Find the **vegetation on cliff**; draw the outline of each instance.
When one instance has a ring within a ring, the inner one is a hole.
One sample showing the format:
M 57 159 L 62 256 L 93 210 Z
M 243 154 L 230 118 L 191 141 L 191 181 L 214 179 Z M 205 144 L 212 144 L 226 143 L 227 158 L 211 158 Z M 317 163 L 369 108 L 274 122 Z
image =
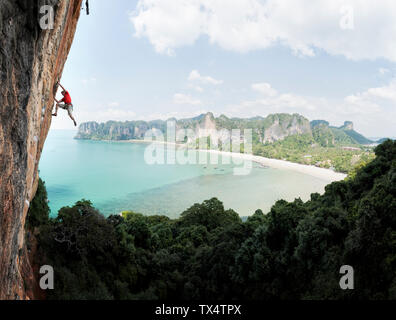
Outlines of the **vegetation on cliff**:
M 371 147 L 357 146 L 349 148 L 338 145 L 327 147 L 321 146 L 315 138 L 307 133 L 302 135 L 296 135 L 288 136 L 283 140 L 272 143 L 260 144 L 253 144 L 253 154 L 270 158 L 280 159 L 303 164 L 313 165 L 324 168 L 331 168 L 338 172 L 351 173 L 356 166 L 361 166 L 367 163 L 373 159 L 375 155 Z
M 63 207 L 56 218 L 42 219 L 43 211 L 48 215 L 48 208 L 45 204 L 45 189 L 40 187 L 36 195 L 37 203 L 29 212 L 29 221 L 41 221 L 39 240 L 39 254 L 42 264 L 53 265 L 55 272 L 55 289 L 48 292 L 49 299 L 235 299 L 253 300 L 274 299 L 396 299 L 396 142 L 389 140 L 375 148 L 376 158 L 356 172 L 354 177 L 327 185 L 324 195 L 312 194 L 310 200 L 304 203 L 299 198 L 292 202 L 279 200 L 265 216 L 259 209 L 243 223 L 234 210 L 225 210 L 221 202 L 215 198 L 194 205 L 182 213 L 178 219 L 172 220 L 164 216 L 145 216 L 131 211 L 105 218 L 86 200 L 81 200 L 71 207 Z M 355 271 L 355 290 L 341 290 L 339 286 L 341 265 L 351 265 Z

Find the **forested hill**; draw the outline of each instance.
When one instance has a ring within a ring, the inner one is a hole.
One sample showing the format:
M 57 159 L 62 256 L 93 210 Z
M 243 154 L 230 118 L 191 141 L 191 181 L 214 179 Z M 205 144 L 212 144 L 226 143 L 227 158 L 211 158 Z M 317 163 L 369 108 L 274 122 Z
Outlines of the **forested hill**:
M 83 200 L 70 207 L 61 208 L 56 219 L 49 219 L 45 187 L 41 182 L 28 214 L 28 226 L 39 231 L 37 265 L 53 265 L 55 273 L 55 289 L 48 292 L 48 299 L 128 299 L 209 300 L 326 299 L 396 299 L 396 142 L 388 140 L 375 148 L 376 155 L 375 159 L 355 172 L 349 179 L 327 185 L 323 195 L 313 194 L 307 203 L 297 199 L 292 202 L 278 200 L 267 214 L 258 210 L 243 223 L 235 210 L 225 210 L 222 203 L 215 198 L 194 205 L 182 213 L 179 219 L 173 220 L 163 216 L 145 216 L 132 212 L 124 212 L 123 216 L 115 215 L 105 218 L 88 201 Z M 340 290 L 340 268 L 343 264 L 354 268 L 354 290 Z
M 244 129 L 252 129 L 253 149 L 253 154 L 270 158 L 280 159 L 327 168 L 331 168 L 336 171 L 348 173 L 357 165 L 363 165 L 373 158 L 372 148 L 364 145 L 373 142 L 354 130 L 352 122 L 347 121 L 340 127 L 330 126 L 328 122 L 323 120 L 310 121 L 299 114 L 272 114 L 265 117 L 256 117 L 248 119 L 230 118 L 222 115 L 216 119 L 211 112 L 194 118 L 177 120 L 172 118 L 176 123 L 176 129 L 191 129 L 196 137 L 189 138 L 186 142 L 198 145 L 196 139 L 208 136 L 208 130 L 213 129 L 224 130 L 240 129 L 242 134 Z M 166 136 L 167 126 L 166 121 L 159 120 L 150 122 L 134 121 L 119 122 L 111 121 L 104 123 L 88 122 L 81 125 L 75 139 L 110 140 L 120 140 L 143 139 L 147 131 L 151 129 L 158 129 Z M 211 139 L 221 140 L 221 136 L 211 135 Z
M 309 120 L 298 114 L 271 114 L 266 117 L 242 118 L 229 118 L 224 115 L 216 118 L 209 112 L 193 118 L 176 120 L 178 119 L 173 118 L 166 121 L 160 120 L 151 121 L 147 122 L 143 121 L 127 121 L 123 122 L 111 121 L 104 123 L 90 122 L 82 123 L 76 136 L 76 139 L 111 140 L 120 140 L 143 139 L 146 132 L 151 129 L 158 129 L 166 136 L 167 121 L 172 120 L 176 122 L 176 129 L 192 129 L 198 138 L 203 135 L 205 129 L 215 129 L 219 130 L 224 129 L 230 130 L 235 129 L 252 129 L 255 141 L 262 143 L 270 143 L 284 139 L 289 136 L 307 134 L 314 137 L 315 141 L 324 146 L 345 145 L 368 144 L 373 142 L 354 130 L 352 122 L 346 121 L 343 126 L 339 127 L 330 126 L 328 122 L 323 120 L 316 120 L 309 122 Z

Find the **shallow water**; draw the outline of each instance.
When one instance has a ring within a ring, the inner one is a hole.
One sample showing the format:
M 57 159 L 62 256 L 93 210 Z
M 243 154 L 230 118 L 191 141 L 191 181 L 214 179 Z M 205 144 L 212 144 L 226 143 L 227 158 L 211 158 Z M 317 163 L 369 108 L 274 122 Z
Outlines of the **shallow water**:
M 220 198 L 226 208 L 232 208 L 242 216 L 252 215 L 258 207 L 266 213 L 277 199 L 292 200 L 297 197 L 307 200 L 312 192 L 323 192 L 326 181 L 307 175 L 289 170 L 264 168 L 254 163 L 250 174 L 238 176 L 233 174 L 233 169 L 242 165 L 231 164 L 196 164 L 148 165 L 143 157 L 147 144 L 134 143 L 74 140 L 75 131 L 54 130 L 49 133 L 40 162 L 40 175 L 46 183 L 50 203 L 51 215 L 55 215 L 61 207 L 71 205 L 82 198 L 89 199 L 103 214 L 107 215 L 125 210 L 132 210 L 146 214 L 164 214 L 174 218 L 193 204 L 214 197 Z

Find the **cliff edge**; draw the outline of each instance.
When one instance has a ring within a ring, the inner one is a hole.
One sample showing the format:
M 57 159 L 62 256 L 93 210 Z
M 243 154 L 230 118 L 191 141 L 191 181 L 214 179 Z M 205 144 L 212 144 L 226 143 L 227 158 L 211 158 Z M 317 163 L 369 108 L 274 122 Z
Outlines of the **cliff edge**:
M 38 165 L 43 146 L 51 124 L 51 113 L 54 101 L 53 94 L 57 88 L 55 84 L 60 79 L 73 39 L 79 17 L 82 0 L 1 0 L 0 5 L 0 299 L 32 299 L 34 295 L 30 285 L 38 275 L 34 275 L 28 257 L 25 240 L 25 221 L 30 202 L 36 191 L 38 180 Z M 54 7 L 54 28 L 45 30 L 41 29 L 39 23 L 41 16 L 40 9 L 44 4 Z

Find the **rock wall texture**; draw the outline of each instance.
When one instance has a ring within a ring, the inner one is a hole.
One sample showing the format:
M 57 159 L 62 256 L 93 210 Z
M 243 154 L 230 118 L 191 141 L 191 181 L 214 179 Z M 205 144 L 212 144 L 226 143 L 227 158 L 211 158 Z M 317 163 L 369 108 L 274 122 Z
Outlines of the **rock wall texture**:
M 269 142 L 271 143 L 276 141 L 281 140 L 291 135 L 300 134 L 304 134 L 306 133 L 311 134 L 311 129 L 310 124 L 308 120 L 298 115 L 294 114 L 288 117 L 282 121 L 277 114 L 270 116 L 272 124 L 267 128 L 265 129 L 264 133 L 263 142 Z
M 57 89 L 56 82 L 60 79 L 73 39 L 80 12 L 81 0 L 0 0 L 0 7 L 0 299 L 27 299 L 35 297 L 28 285 L 37 277 L 33 272 L 29 262 L 25 241 L 25 221 L 30 202 L 36 191 L 38 179 L 38 165 L 43 146 L 51 124 L 51 113 L 54 101 L 53 96 Z M 40 28 L 39 22 L 41 17 L 40 10 L 42 5 L 51 5 L 54 9 L 54 22 L 53 29 L 44 30 Z

